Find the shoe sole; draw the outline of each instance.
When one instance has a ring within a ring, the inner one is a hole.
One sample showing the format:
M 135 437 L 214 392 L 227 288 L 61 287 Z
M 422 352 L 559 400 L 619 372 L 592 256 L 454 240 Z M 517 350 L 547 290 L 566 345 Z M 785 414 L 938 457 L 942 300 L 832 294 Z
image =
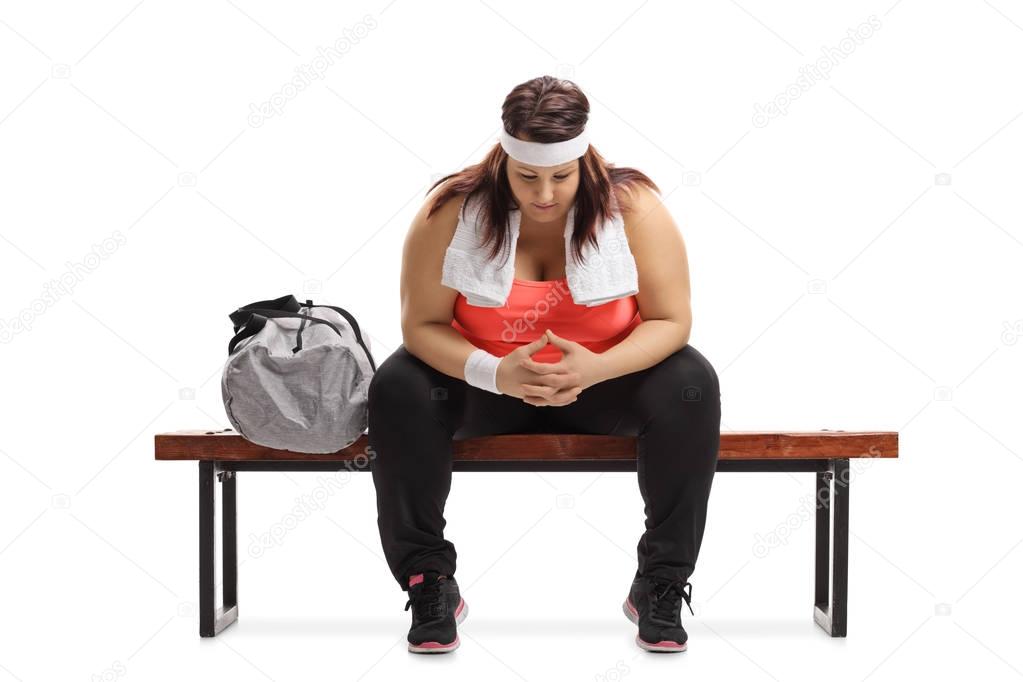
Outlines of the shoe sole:
M 671 640 L 665 640 L 655 643 L 645 642 L 637 633 L 635 640 L 637 645 L 642 649 L 653 652 L 657 652 L 676 653 L 686 651 L 688 643 L 679 644 Z M 622 603 L 623 611 L 627 618 L 638 627 L 639 613 L 633 606 L 628 598 Z
M 460 640 L 457 633 L 455 639 L 449 643 L 442 643 L 434 641 L 428 641 L 418 644 L 408 643 L 408 651 L 414 653 L 447 653 L 453 651 L 458 648 L 460 644 Z M 467 616 L 468 610 L 467 604 L 464 599 L 461 599 L 455 614 L 456 625 L 462 623 Z

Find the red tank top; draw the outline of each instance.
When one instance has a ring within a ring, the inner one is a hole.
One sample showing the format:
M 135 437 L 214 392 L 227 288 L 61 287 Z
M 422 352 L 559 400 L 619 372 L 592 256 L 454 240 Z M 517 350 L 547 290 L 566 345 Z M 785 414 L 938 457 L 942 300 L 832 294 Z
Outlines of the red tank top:
M 463 294 L 458 293 L 454 306 L 452 326 L 474 345 L 500 357 L 539 338 L 547 328 L 562 337 L 579 343 L 594 352 L 602 352 L 612 347 L 628 336 L 641 321 L 635 295 L 594 306 L 577 305 L 572 298 L 566 278 L 544 281 L 522 280 L 515 277 L 506 304 L 501 307 L 471 306 Z M 564 354 L 553 343 L 549 342 L 531 357 L 538 362 L 558 362 Z

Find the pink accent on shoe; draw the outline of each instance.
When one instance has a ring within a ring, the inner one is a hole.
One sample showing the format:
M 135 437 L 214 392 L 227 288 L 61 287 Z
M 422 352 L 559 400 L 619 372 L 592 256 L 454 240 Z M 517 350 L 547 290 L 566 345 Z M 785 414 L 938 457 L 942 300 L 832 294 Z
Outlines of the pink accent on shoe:
M 687 646 L 684 644 L 680 644 L 672 640 L 663 640 L 659 642 L 655 643 L 650 643 L 643 640 L 643 642 L 649 645 L 664 648 L 679 649 L 683 649 Z
M 688 647 L 688 643 L 680 644 L 672 640 L 663 640 L 655 643 L 651 643 L 641 639 L 637 632 L 635 639 L 638 646 L 649 651 L 674 652 L 679 652 L 686 651 Z M 631 601 L 631 597 L 628 597 L 623 604 L 626 615 L 633 623 L 638 624 L 639 616 L 638 611 Z
M 464 599 L 460 599 L 460 601 L 454 615 L 455 615 L 456 618 L 460 615 L 463 609 L 465 604 Z
M 424 580 L 424 575 L 421 573 L 413 575 L 409 577 L 409 587 L 410 587 L 423 582 Z
M 433 641 L 424 642 L 417 645 L 409 644 L 408 651 L 415 653 L 443 653 L 453 651 L 459 647 L 460 643 L 460 638 L 456 635 L 454 641 L 446 644 Z

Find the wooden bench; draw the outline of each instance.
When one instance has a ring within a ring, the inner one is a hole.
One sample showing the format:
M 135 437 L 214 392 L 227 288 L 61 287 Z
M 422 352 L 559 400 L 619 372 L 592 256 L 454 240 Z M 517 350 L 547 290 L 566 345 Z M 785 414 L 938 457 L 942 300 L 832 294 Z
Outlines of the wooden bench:
M 214 637 L 238 618 L 236 496 L 238 471 L 370 471 L 373 457 L 366 434 L 349 447 L 329 455 L 307 454 L 261 447 L 226 429 L 222 431 L 183 431 L 155 434 L 156 460 L 191 460 L 199 463 L 199 519 L 200 637 Z M 898 432 L 851 432 L 824 430 L 817 432 L 722 432 L 717 471 L 770 472 L 816 472 L 814 579 L 814 621 L 833 637 L 846 637 L 847 616 L 850 460 L 860 458 L 898 458 Z M 636 471 L 636 438 L 571 434 L 511 434 L 453 441 L 453 471 Z M 220 481 L 223 605 L 215 604 L 216 481 Z

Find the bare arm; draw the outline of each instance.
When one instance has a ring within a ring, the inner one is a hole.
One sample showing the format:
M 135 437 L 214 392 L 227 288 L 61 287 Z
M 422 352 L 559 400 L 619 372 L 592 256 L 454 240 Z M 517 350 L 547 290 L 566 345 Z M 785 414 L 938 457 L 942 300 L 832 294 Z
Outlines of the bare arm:
M 444 374 L 463 380 L 466 359 L 477 348 L 451 326 L 454 305 L 458 292 L 441 284 L 444 254 L 457 226 L 457 215 L 462 202 L 460 196 L 451 199 L 427 221 L 425 216 L 434 199 L 431 195 L 416 215 L 404 241 L 400 286 L 402 335 L 405 347 L 411 353 Z
M 455 231 L 463 198 L 457 197 L 450 200 L 427 221 L 425 217 L 432 198 L 427 201 L 414 219 L 403 248 L 403 261 L 400 290 L 403 342 L 408 351 L 442 373 L 465 381 L 465 362 L 477 348 L 451 325 L 458 292 L 441 284 L 444 255 Z M 537 340 L 519 347 L 500 359 L 495 380 L 498 390 L 505 395 L 524 398 L 522 383 L 536 381 L 538 376 L 534 371 L 520 366 L 520 360 L 531 356 L 547 343 L 546 334 Z M 578 392 L 564 396 L 564 405 L 575 401 Z
M 629 246 L 635 259 L 639 277 L 637 299 L 642 322 L 622 341 L 600 354 L 601 364 L 600 381 L 647 369 L 688 344 L 692 324 L 689 271 L 684 240 L 669 211 L 654 192 L 642 186 L 635 191 L 631 200 L 621 202 Z

